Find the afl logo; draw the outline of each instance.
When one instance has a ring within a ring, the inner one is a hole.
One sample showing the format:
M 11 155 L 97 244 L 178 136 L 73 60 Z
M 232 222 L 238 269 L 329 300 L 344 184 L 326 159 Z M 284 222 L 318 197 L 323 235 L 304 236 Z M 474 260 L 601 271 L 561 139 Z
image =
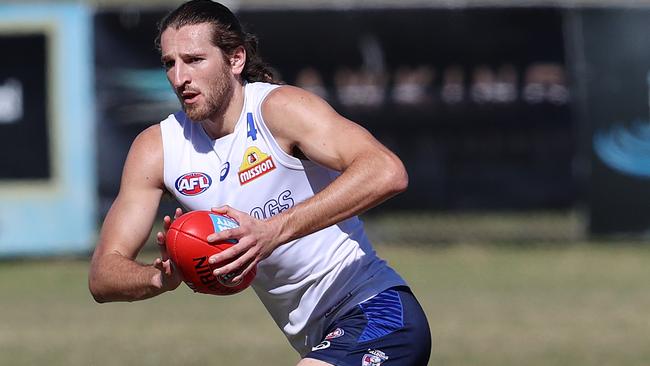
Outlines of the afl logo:
M 212 179 L 207 174 L 200 172 L 193 172 L 191 173 L 187 173 L 181 176 L 176 180 L 175 185 L 176 190 L 183 195 L 188 196 L 194 196 L 204 192 L 210 187 L 212 183 Z

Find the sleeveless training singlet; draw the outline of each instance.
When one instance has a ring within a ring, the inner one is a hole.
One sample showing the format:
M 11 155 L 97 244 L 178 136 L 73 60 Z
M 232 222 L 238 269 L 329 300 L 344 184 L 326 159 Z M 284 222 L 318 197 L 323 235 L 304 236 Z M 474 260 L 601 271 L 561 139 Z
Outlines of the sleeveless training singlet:
M 226 204 L 259 219 L 266 219 L 311 197 L 325 187 L 338 176 L 337 172 L 327 169 L 308 160 L 301 160 L 287 154 L 280 148 L 264 122 L 261 112 L 262 101 L 277 85 L 262 83 L 247 83 L 245 87 L 244 107 L 232 134 L 213 141 L 205 132 L 200 124 L 192 122 L 183 112 L 178 112 L 161 122 L 164 157 L 164 180 L 166 187 L 187 210 L 206 210 Z M 321 341 L 325 329 L 332 319 L 387 288 L 405 284 L 402 278 L 378 257 L 366 237 L 360 221 L 357 216 L 280 246 L 267 258 L 258 264 L 256 277 L 252 285 L 256 293 L 295 349 L 303 356 Z

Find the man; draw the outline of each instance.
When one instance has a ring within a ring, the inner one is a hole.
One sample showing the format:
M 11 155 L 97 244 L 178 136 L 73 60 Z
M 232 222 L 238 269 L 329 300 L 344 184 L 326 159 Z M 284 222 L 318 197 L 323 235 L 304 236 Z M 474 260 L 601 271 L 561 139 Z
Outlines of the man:
M 236 273 L 235 282 L 256 266 L 257 274 L 252 287 L 302 359 L 297 365 L 427 365 L 431 344 L 427 318 L 403 279 L 375 254 L 356 215 L 407 189 L 407 176 L 401 161 L 360 126 L 340 116 L 322 99 L 302 89 L 274 84 L 273 73 L 257 58 L 255 38 L 244 32 L 235 16 L 223 5 L 207 0 L 193 0 L 178 7 L 160 23 L 158 42 L 167 76 L 184 109 L 142 132 L 133 142 L 124 167 L 120 191 L 106 217 L 92 261 L 89 277 L 89 288 L 97 302 L 142 300 L 176 289 L 182 281 L 166 254 L 163 233 L 156 234 L 162 255 L 149 266 L 134 261 L 151 231 L 162 193 L 169 191 L 189 210 L 210 209 L 236 218 L 240 227 L 209 235 L 208 241 L 237 240 L 236 246 L 208 259 L 214 264 L 232 258 L 236 260 L 213 271 L 217 274 Z M 200 189 L 188 186 L 188 177 L 202 177 Z M 172 219 L 164 217 L 165 231 Z M 175 218 L 183 212 L 177 208 Z

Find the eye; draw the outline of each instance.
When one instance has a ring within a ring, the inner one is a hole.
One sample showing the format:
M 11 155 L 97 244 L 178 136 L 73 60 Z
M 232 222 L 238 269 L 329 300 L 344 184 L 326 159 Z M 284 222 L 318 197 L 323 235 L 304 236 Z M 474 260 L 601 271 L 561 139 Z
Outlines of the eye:
M 168 60 L 170 61 L 163 61 L 162 64 L 166 71 L 170 69 L 174 66 L 174 61 L 172 60 Z
M 200 57 L 192 57 L 190 60 L 191 63 L 197 63 L 202 61 L 204 59 Z

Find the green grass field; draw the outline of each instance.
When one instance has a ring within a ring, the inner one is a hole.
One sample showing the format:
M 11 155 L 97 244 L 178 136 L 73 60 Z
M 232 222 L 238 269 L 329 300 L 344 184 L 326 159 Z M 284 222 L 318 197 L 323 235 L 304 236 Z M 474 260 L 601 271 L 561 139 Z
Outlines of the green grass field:
M 650 246 L 613 244 L 564 246 L 556 245 L 521 248 L 513 246 L 455 245 L 442 248 L 379 246 L 378 251 L 408 279 L 428 314 L 434 340 L 431 365 L 647 365 L 650 358 Z M 86 285 L 87 261 L 81 260 L 0 262 L 0 365 L 98 365 L 294 365 L 298 359 L 250 289 L 239 295 L 223 298 L 193 294 L 184 286 L 177 291 L 144 302 L 99 304 L 93 302 Z

